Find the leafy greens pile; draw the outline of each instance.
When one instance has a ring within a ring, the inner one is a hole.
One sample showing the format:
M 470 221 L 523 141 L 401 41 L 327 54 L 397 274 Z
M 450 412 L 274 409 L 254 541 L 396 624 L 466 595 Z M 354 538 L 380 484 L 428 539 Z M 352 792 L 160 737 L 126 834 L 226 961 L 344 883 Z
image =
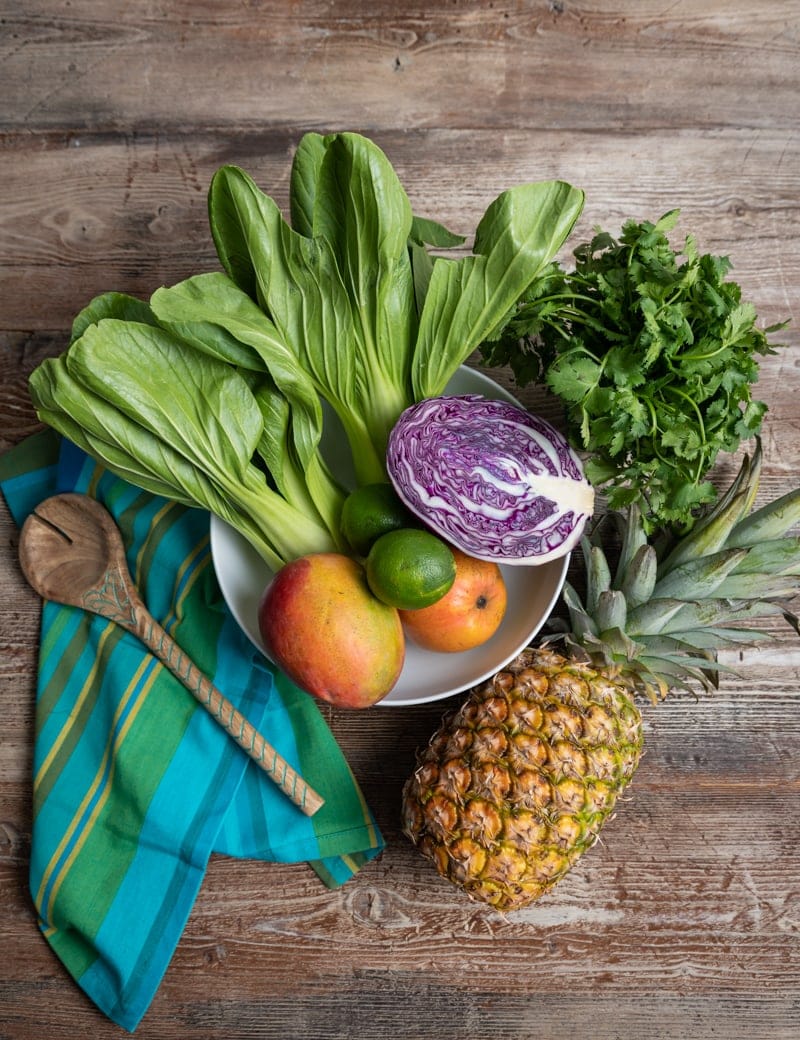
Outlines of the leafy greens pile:
M 724 278 L 732 266 L 728 258 L 699 254 L 692 236 L 686 237 L 681 254 L 672 250 L 666 234 L 675 227 L 679 213 L 674 209 L 655 223 L 627 221 L 617 239 L 602 230 L 574 251 L 575 268 L 568 273 L 554 260 L 523 295 L 517 309 L 496 340 L 481 346 L 485 361 L 491 365 L 510 365 L 519 386 L 542 381 L 564 402 L 571 443 L 588 453 L 585 470 L 592 483 L 606 490 L 609 506 L 616 510 L 636 502 L 650 531 L 662 526 L 692 527 L 698 508 L 716 499 L 716 489 L 705 477 L 721 451 L 734 452 L 741 441 L 758 434 L 767 405 L 751 398 L 750 388 L 758 379 L 757 355 L 774 354 L 766 335 L 785 326 L 756 329 L 754 307 L 741 299 L 740 285 Z
M 556 255 L 582 210 L 584 193 L 559 180 L 513 187 L 490 204 L 477 228 L 470 256 L 434 258 L 426 246 L 450 247 L 462 241 L 434 222 L 416 217 L 392 166 L 377 146 L 358 134 L 305 134 L 294 156 L 290 181 L 290 226 L 274 203 L 241 168 L 226 165 L 216 172 L 209 191 L 209 224 L 223 271 L 203 273 L 155 292 L 148 303 L 117 293 L 102 294 L 76 317 L 68 350 L 36 368 L 29 383 L 39 416 L 112 471 L 146 489 L 217 514 L 243 534 L 273 569 L 299 555 L 340 546 L 339 517 L 344 495 L 320 451 L 325 400 L 344 427 L 359 484 L 384 479 L 387 435 L 406 406 L 439 394 L 467 357 L 502 328 L 523 294 Z

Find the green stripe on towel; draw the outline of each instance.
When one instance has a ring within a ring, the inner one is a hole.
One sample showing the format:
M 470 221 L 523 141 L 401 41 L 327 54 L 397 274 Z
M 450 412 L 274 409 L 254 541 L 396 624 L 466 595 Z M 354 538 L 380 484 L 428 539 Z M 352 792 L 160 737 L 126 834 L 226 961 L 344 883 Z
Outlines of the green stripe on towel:
M 219 593 L 208 544 L 208 515 L 149 495 L 104 471 L 69 443 L 45 430 L 0 459 L 0 486 L 18 525 L 43 497 L 70 489 L 91 494 L 110 508 L 122 532 L 132 573 L 149 609 L 197 664 L 327 800 L 320 812 L 310 819 L 297 809 L 133 636 L 98 617 L 52 603 L 44 603 L 37 689 L 30 886 L 45 938 L 78 984 L 114 1022 L 133 1031 L 152 1000 L 187 920 L 212 853 L 310 864 L 325 885 L 337 888 L 379 853 L 384 844 L 358 785 L 314 701 L 271 668 L 234 622 Z

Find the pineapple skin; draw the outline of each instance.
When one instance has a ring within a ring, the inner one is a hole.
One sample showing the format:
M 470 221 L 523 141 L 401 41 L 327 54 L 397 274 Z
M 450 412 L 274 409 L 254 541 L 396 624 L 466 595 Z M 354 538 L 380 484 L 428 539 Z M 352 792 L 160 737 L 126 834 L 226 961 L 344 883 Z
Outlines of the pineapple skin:
M 474 688 L 456 711 L 445 718 L 418 759 L 418 767 L 403 788 L 403 832 L 443 877 L 461 887 L 470 897 L 504 912 L 522 909 L 549 891 L 596 841 L 600 829 L 636 770 L 642 752 L 642 721 L 629 684 L 611 673 L 567 658 L 548 648 L 527 648 L 494 677 Z
M 476 898 L 504 911 L 523 907 L 549 890 L 597 839 L 598 832 L 636 768 L 642 751 L 641 717 L 633 701 L 634 692 L 657 704 L 674 687 L 716 689 L 720 672 L 732 670 L 718 661 L 718 651 L 759 643 L 771 635 L 752 627 L 753 620 L 781 617 L 800 635 L 800 618 L 789 608 L 800 588 L 800 496 L 800 487 L 754 510 L 763 459 L 759 440 L 752 457 L 745 456 L 738 474 L 724 495 L 682 538 L 665 531 L 657 546 L 649 542 L 636 505 L 620 515 L 622 540 L 615 575 L 611 570 L 596 527 L 594 539 L 581 539 L 587 591 L 582 600 L 567 581 L 562 591 L 570 622 L 561 628 L 570 660 L 548 648 L 528 648 L 495 677 L 471 691 L 462 707 L 439 727 L 403 792 L 404 831 L 441 873 Z

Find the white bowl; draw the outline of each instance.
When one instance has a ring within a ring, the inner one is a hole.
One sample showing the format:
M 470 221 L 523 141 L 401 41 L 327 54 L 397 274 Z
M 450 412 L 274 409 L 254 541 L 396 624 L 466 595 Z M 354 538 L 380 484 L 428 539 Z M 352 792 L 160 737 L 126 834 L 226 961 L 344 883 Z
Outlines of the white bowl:
M 495 674 L 534 639 L 553 609 L 565 579 L 569 560 L 568 556 L 537 566 L 500 566 L 507 589 L 507 611 L 501 626 L 491 639 L 475 649 L 458 653 L 438 653 L 421 649 L 408 640 L 404 666 L 397 684 L 379 704 L 387 706 L 415 705 L 446 698 L 463 691 Z M 265 653 L 258 627 L 258 604 L 272 572 L 248 542 L 236 531 L 216 516 L 212 516 L 210 531 L 212 557 L 223 597 L 237 622 L 256 647 Z M 515 402 L 511 395 L 487 376 L 473 369 L 462 366 L 447 386 L 447 392 L 455 394 L 474 393 Z M 331 467 L 346 487 L 353 484 L 350 454 L 342 433 L 329 421 L 323 437 L 322 449 Z

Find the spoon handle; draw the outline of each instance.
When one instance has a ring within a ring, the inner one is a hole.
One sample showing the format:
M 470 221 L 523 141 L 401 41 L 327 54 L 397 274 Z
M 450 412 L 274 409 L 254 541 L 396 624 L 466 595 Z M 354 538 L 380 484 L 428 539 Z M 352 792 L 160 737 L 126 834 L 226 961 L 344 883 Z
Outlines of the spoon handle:
M 325 802 L 265 739 L 236 707 L 220 692 L 156 621 L 148 613 L 141 621 L 136 633 L 149 649 L 209 712 L 212 716 L 244 751 L 256 762 L 292 801 L 307 815 L 312 816 Z
M 324 804 L 323 800 L 297 773 L 207 678 L 155 620 L 139 595 L 128 568 L 121 533 L 111 515 L 99 502 L 83 494 L 65 493 L 44 500 L 24 521 L 20 539 L 20 562 L 27 580 L 44 598 L 84 609 L 113 621 L 134 634 L 183 684 L 234 740 L 267 774 L 306 815 L 311 816 Z
M 144 644 L 209 712 L 238 745 L 255 761 L 302 812 L 311 817 L 324 804 L 324 800 L 264 738 L 246 718 L 213 684 L 153 617 L 129 580 L 126 569 L 119 565 L 109 567 L 101 584 L 86 592 L 81 603 L 83 607 L 118 623 L 136 635 Z
M 139 636 L 146 646 L 183 684 L 246 753 L 252 758 L 306 815 L 311 816 L 322 806 L 323 800 L 264 738 L 246 718 L 210 681 L 162 628 L 149 615 Z

